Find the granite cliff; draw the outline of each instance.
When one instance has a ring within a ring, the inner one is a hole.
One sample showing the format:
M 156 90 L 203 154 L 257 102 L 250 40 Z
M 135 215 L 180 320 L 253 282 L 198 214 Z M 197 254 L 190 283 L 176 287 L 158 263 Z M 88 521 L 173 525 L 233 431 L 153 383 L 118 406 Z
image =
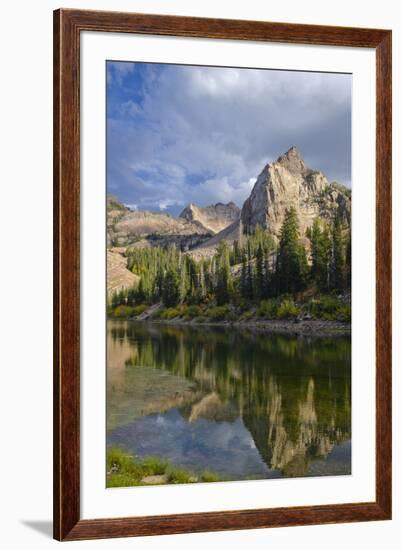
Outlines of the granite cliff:
M 250 196 L 244 203 L 241 213 L 241 220 L 245 230 L 250 231 L 258 224 L 269 231 L 278 238 L 287 209 L 295 207 L 299 219 L 301 236 L 311 225 L 316 217 L 332 222 L 337 214 L 344 223 L 350 224 L 351 204 L 351 192 L 345 187 L 335 182 L 331 183 L 321 172 L 310 168 L 306 165 L 297 148 L 293 146 L 275 161 L 266 165 L 258 177 Z

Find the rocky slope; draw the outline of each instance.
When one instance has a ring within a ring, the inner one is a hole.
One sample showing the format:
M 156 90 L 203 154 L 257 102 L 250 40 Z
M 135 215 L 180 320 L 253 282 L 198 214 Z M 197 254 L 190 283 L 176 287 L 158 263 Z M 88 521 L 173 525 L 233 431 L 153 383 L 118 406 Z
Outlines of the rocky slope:
M 117 249 L 107 251 L 107 284 L 108 294 L 110 295 L 115 291 L 132 287 L 137 285 L 139 281 L 139 277 L 127 269 L 127 259 L 121 254 L 124 251 Z
M 193 221 L 182 218 L 174 218 L 168 214 L 144 211 L 132 211 L 126 207 L 115 198 L 108 195 L 107 206 L 107 237 L 108 247 L 117 246 L 128 246 L 142 239 L 146 239 L 153 244 L 161 245 L 170 244 L 174 244 L 185 250 L 203 242 L 212 236 L 213 232 L 209 230 L 196 220 Z
M 269 230 L 278 237 L 287 210 L 291 207 L 295 207 L 299 219 L 301 236 L 311 226 L 315 218 L 319 217 L 328 221 L 333 220 L 338 212 L 343 222 L 350 223 L 351 203 L 351 192 L 342 185 L 335 183 L 330 183 L 322 173 L 307 167 L 296 147 L 292 147 L 274 162 L 266 165 L 260 174 L 249 197 L 244 203 L 241 213 L 241 219 L 245 230 L 253 229 L 257 224 Z
M 182 211 L 179 217 L 191 222 L 197 222 L 208 231 L 214 233 L 218 233 L 239 219 L 241 210 L 232 202 L 226 203 L 228 204 L 219 203 L 205 207 L 199 207 L 193 204 L 191 204 Z

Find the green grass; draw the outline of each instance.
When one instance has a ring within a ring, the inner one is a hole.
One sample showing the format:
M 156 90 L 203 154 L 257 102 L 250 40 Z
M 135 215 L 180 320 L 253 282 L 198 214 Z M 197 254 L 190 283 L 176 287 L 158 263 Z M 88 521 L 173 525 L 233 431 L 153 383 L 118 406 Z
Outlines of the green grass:
M 201 475 L 200 479 L 201 479 L 202 482 L 217 482 L 222 480 L 216 473 L 209 471 L 204 471 Z
M 168 481 L 168 483 L 175 484 L 183 484 L 190 483 L 198 481 L 198 478 L 192 473 L 181 468 L 173 467 L 169 467 L 166 472 Z
M 171 465 L 169 462 L 158 457 L 147 457 L 143 459 L 138 459 L 116 447 L 110 447 L 107 451 L 107 487 L 123 487 L 147 485 L 142 481 L 144 477 L 158 475 L 166 475 L 166 484 L 183 484 L 199 482 L 214 482 L 223 480 L 216 473 L 209 471 L 205 471 L 199 475 L 185 469 Z

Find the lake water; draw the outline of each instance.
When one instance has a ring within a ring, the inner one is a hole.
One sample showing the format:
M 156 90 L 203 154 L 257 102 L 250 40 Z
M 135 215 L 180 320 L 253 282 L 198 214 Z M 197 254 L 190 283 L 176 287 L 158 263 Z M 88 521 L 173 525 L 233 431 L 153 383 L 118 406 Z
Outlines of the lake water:
M 120 447 L 139 457 L 160 456 L 173 464 L 195 472 L 210 470 L 227 479 L 255 479 L 302 476 L 341 475 L 351 474 L 351 346 L 349 337 L 314 338 L 282 336 L 232 327 L 168 325 L 130 321 L 107 321 L 108 366 L 107 371 L 107 445 Z

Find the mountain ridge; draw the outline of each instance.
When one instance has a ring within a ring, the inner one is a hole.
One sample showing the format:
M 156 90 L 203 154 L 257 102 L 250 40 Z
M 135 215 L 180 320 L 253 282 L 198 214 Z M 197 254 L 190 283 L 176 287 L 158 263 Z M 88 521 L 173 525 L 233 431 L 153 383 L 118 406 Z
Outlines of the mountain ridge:
M 297 147 L 294 145 L 274 161 L 266 164 L 260 173 L 248 197 L 243 204 L 241 210 L 232 200 L 226 204 L 221 202 L 203 207 L 190 202 L 176 218 L 165 212 L 131 210 L 111 194 L 107 198 L 107 221 L 108 247 L 137 245 L 146 246 L 166 246 L 174 244 L 183 251 L 198 251 L 198 256 L 202 249 L 212 251 L 222 239 L 231 242 L 241 239 L 242 232 L 251 233 L 258 225 L 271 233 L 275 239 L 279 239 L 281 229 L 286 213 L 291 207 L 295 209 L 299 220 L 301 238 L 317 217 L 331 224 L 337 216 L 344 225 L 350 226 L 351 212 L 351 191 L 338 182 L 330 182 L 322 172 L 310 168 L 303 159 Z

